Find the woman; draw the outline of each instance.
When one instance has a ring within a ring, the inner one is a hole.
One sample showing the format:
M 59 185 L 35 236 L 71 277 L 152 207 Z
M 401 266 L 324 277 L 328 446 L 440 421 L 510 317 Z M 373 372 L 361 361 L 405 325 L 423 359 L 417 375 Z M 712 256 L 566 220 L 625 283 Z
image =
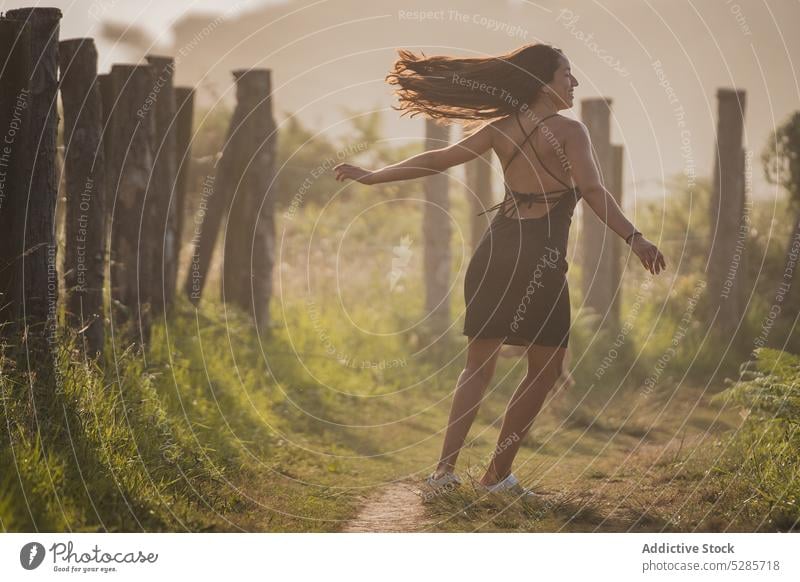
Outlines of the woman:
M 424 177 L 468 161 L 492 149 L 502 162 L 506 187 L 503 201 L 489 210 L 499 209 L 471 258 L 464 282 L 466 313 L 463 333 L 469 338 L 466 366 L 458 379 L 439 464 L 427 481 L 432 488 L 451 487 L 460 482 L 454 471 L 457 458 L 494 371 L 499 349 L 504 344 L 527 346 L 528 371 L 508 404 L 493 457 L 478 484 L 487 491 L 535 495 L 520 486 L 510 467 L 522 441 L 561 372 L 569 336 L 570 310 L 566 254 L 569 228 L 575 206 L 581 197 L 606 225 L 629 244 L 646 269 L 655 275 L 667 266 L 663 255 L 624 215 L 611 194 L 603 186 L 591 154 L 592 148 L 586 126 L 557 112 L 572 107 L 574 88 L 578 85 L 565 54 L 551 45 L 537 43 L 498 57 L 477 58 L 419 57 L 404 50 L 387 80 L 398 87 L 399 111 L 448 120 L 458 120 L 468 125 L 486 120 L 477 131 L 448 147 L 425 152 L 374 172 L 347 163 L 335 166 L 336 180 L 352 179 L 367 185 Z

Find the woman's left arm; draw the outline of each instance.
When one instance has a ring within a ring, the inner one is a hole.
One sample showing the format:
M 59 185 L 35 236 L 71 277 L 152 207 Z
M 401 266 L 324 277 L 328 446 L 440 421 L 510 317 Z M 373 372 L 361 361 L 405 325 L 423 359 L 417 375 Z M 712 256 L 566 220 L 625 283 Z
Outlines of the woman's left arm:
M 653 274 L 657 274 L 666 267 L 665 258 L 657 247 L 643 236 L 625 216 L 614 198 L 606 189 L 601 182 L 599 173 L 593 158 L 590 137 L 584 124 L 577 122 L 565 141 L 565 153 L 570 164 L 572 177 L 586 202 L 602 221 L 622 238 L 628 240 L 632 249 L 642 262 L 643 266 Z M 635 232 L 639 236 L 632 236 Z
M 634 226 L 625 216 L 614 198 L 606 189 L 601 182 L 600 175 L 591 152 L 592 147 L 588 131 L 582 123 L 578 122 L 572 128 L 566 140 L 565 153 L 570 164 L 571 175 L 584 200 L 605 224 L 623 239 L 635 230 Z
M 430 175 L 444 171 L 451 167 L 464 163 L 479 156 L 491 148 L 493 144 L 492 140 L 493 130 L 491 123 L 487 123 L 475 132 L 456 143 L 443 148 L 426 151 L 376 171 L 371 171 L 349 164 L 339 164 L 334 169 L 338 182 L 349 178 L 368 185 L 413 179 Z

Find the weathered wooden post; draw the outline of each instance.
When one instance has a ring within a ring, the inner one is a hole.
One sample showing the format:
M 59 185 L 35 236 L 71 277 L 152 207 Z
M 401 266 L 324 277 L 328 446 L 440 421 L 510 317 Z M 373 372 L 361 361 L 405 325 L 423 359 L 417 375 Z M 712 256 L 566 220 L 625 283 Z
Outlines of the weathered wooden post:
M 238 144 L 242 136 L 242 122 L 245 112 L 244 108 L 238 101 L 230 121 L 225 141 L 213 175 L 206 176 L 203 182 L 196 210 L 194 232 L 192 239 L 192 254 L 184 287 L 188 299 L 195 305 L 199 304 L 208 276 L 220 226 L 230 203 L 232 192 L 236 185 L 235 177 L 241 174 L 237 171 L 240 161 L 238 154 Z
M 116 104 L 116 94 L 114 90 L 113 80 L 110 73 L 97 75 L 97 82 L 101 100 L 102 124 L 102 139 L 104 158 L 104 173 L 106 217 L 105 221 L 106 229 L 105 262 L 105 277 L 107 281 L 111 282 L 111 255 L 110 251 L 111 229 L 111 210 L 113 203 L 113 193 L 116 189 L 116 178 L 113 172 L 112 153 L 113 139 L 112 141 L 111 113 Z M 109 311 L 113 301 L 112 294 L 109 292 Z
M 719 89 L 717 93 L 718 103 L 718 120 L 713 185 L 710 208 L 710 234 L 708 263 L 710 312 L 712 317 L 718 310 L 716 324 L 724 337 L 731 337 L 739 326 L 745 311 L 744 259 L 749 227 L 745 220 L 745 194 L 743 137 L 745 94 L 744 90 Z
M 617 235 L 607 227 L 591 209 L 586 209 L 581 215 L 581 247 L 582 285 L 585 305 L 595 310 L 602 317 L 603 325 L 615 329 L 619 326 L 618 313 L 614 306 L 614 296 L 620 284 L 618 262 L 621 247 L 616 243 Z M 621 206 L 621 183 L 616 184 L 614 164 L 614 151 L 610 142 L 610 114 L 611 100 L 607 98 L 582 100 L 582 118 L 589 131 L 594 151 L 595 160 L 601 173 L 601 178 L 606 188 L 615 198 Z
M 624 241 L 613 232 L 609 232 L 610 239 L 609 254 L 612 300 L 610 307 L 610 320 L 617 327 L 621 325 L 621 309 L 622 281 L 625 251 L 627 247 Z M 624 145 L 611 144 L 611 173 L 609 177 L 609 188 L 617 203 L 621 208 L 624 200 Z
M 450 313 L 449 292 L 451 269 L 451 255 L 450 242 L 452 229 L 449 210 L 448 176 L 444 171 L 424 178 L 424 188 L 426 201 L 423 214 L 424 264 L 426 299 L 426 313 L 430 319 L 430 328 L 433 333 L 443 333 L 450 324 Z M 447 146 L 449 138 L 449 127 L 437 124 L 433 119 L 426 119 L 426 149 L 437 149 Z
M 257 327 L 263 331 L 270 325 L 269 310 L 273 286 L 273 272 L 275 261 L 275 168 L 277 161 L 277 126 L 273 114 L 273 96 L 270 70 L 259 71 L 255 71 L 259 79 L 261 98 L 254 109 L 253 140 L 256 149 L 252 157 L 253 163 L 247 174 L 247 185 L 249 193 L 252 222 L 249 231 L 253 233 L 250 256 L 251 287 L 245 294 L 244 300 L 252 309 L 253 317 Z
M 276 149 L 276 126 L 272 112 L 271 87 L 271 71 L 264 69 L 234 70 L 237 86 L 237 101 L 244 114 L 236 151 L 239 163 L 230 185 L 234 192 L 225 228 L 223 272 L 223 298 L 251 314 L 259 329 L 265 329 L 269 324 L 269 302 L 271 297 L 274 256 L 274 197 L 269 194 L 273 184 Z
M 25 181 L 25 196 L 15 207 L 14 238 L 20 237 L 24 245 L 24 254 L 22 258 L 22 297 L 13 303 L 19 307 L 25 329 L 23 344 L 29 353 L 42 356 L 37 371 L 45 375 L 52 372 L 51 342 L 55 339 L 57 317 L 58 281 L 56 266 L 57 246 L 55 232 L 55 212 L 58 190 L 58 178 L 56 164 L 56 139 L 58 123 L 57 99 L 58 81 L 58 40 L 61 11 L 56 8 L 23 8 L 7 11 L 7 18 L 28 22 L 31 30 L 30 62 L 30 119 L 28 149 L 19 160 Z
M 64 114 L 65 169 L 66 181 L 66 253 L 64 269 L 68 297 L 67 306 L 67 322 L 85 338 L 85 352 L 92 357 L 102 353 L 104 338 L 104 318 L 103 293 L 105 270 L 106 227 L 105 188 L 105 159 L 102 140 L 102 102 L 97 82 L 97 53 L 93 39 L 81 38 L 62 41 L 59 45 L 61 76 L 61 91 Z
M 30 120 L 30 72 L 32 67 L 30 29 L 27 22 L 2 18 L 0 22 L 0 111 L 0 234 L 0 310 L 0 336 L 10 341 L 16 334 L 16 324 L 22 308 L 16 303 L 22 296 L 21 261 L 24 250 L 24 240 L 20 237 L 21 229 L 20 218 L 24 218 L 24 208 L 30 176 L 23 171 L 25 157 L 29 156 L 28 127 Z
M 151 65 L 116 65 L 112 66 L 111 74 L 116 105 L 110 114 L 111 161 L 108 165 L 114 187 L 107 194 L 108 205 L 111 211 L 111 278 L 112 298 L 117 326 L 131 321 L 138 332 L 140 343 L 145 346 L 149 339 L 151 323 L 150 296 L 153 266 L 150 254 L 142 244 L 142 227 L 154 220 L 145 204 L 145 198 L 154 167 L 155 118 L 145 111 L 147 100 L 157 78 Z
M 116 188 L 116 178 L 113 174 L 112 153 L 112 142 L 111 113 L 115 106 L 116 96 L 114 89 L 113 80 L 110 73 L 97 75 L 97 84 L 101 100 L 102 128 L 102 140 L 104 159 L 105 192 L 107 217 L 105 222 L 107 232 L 106 239 L 106 277 L 110 280 L 110 232 L 111 222 L 109 218 L 113 199 L 112 193 Z
M 177 175 L 175 196 L 176 200 L 176 235 L 178 243 L 179 252 L 184 235 L 184 220 L 187 209 L 187 191 L 191 165 L 191 147 L 194 110 L 194 89 L 187 87 L 175 87 L 176 116 L 176 149 Z
M 110 119 L 112 110 L 115 106 L 116 96 L 114 89 L 112 78 L 110 74 L 97 74 L 97 83 L 101 100 L 101 104 L 104 158 L 106 168 L 110 167 L 112 157 L 111 150 L 112 145 Z M 106 191 L 108 192 L 115 187 L 115 181 L 110 172 L 105 171 L 107 187 Z
M 490 218 L 485 215 L 477 216 L 494 204 L 491 179 L 492 175 L 492 155 L 490 151 L 467 163 L 466 168 L 466 180 L 471 212 L 470 218 L 471 222 L 471 245 L 474 250 L 487 228 Z
M 175 65 L 173 57 L 147 55 L 147 61 L 155 70 L 156 80 L 149 99 L 152 103 L 150 115 L 154 115 L 156 132 L 154 172 L 148 188 L 147 205 L 152 207 L 152 215 L 158 219 L 151 225 L 143 225 L 151 247 L 153 270 L 151 297 L 154 314 L 162 314 L 171 307 L 174 299 L 178 265 L 177 214 L 177 200 L 174 194 L 177 177 L 176 152 L 176 107 L 173 81 Z
M 800 259 L 800 216 L 794 216 L 792 222 L 794 223 L 784 255 L 783 274 L 777 285 L 773 296 L 775 304 L 783 303 L 778 319 L 788 325 L 790 330 L 794 330 L 795 323 L 800 313 L 800 285 L 798 285 L 798 259 Z M 780 337 L 781 343 L 773 340 L 773 346 L 784 351 L 793 350 L 796 354 L 798 350 L 797 341 L 800 337 L 791 333 L 787 341 Z

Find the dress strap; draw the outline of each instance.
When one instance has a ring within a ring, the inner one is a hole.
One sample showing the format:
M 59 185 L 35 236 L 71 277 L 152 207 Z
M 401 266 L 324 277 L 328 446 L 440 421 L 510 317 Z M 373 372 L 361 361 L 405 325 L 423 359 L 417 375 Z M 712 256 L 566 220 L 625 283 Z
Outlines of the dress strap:
M 529 133 L 526 133 L 519 119 L 519 111 L 515 112 L 515 117 L 520 127 L 525 138 L 521 144 L 517 147 L 509 160 L 503 169 L 504 173 L 514 160 L 519 152 L 523 149 L 525 145 L 542 122 L 551 117 L 558 115 L 557 113 L 550 114 L 539 121 Z
M 508 198 L 507 193 L 502 201 L 492 206 L 477 214 L 476 216 L 480 216 L 487 213 L 491 212 L 495 210 L 503 210 L 504 204 Z M 502 214 L 506 213 L 505 209 Z
M 558 114 L 554 113 L 544 117 L 534 126 L 530 132 L 526 133 L 519 118 L 519 113 L 515 111 L 515 117 L 525 137 L 521 144 L 517 147 L 509 160 L 503 168 L 504 176 L 507 169 L 519 153 L 529 141 L 531 137 L 536 130 L 545 120 Z M 495 210 L 501 210 L 504 215 L 512 208 L 504 206 L 509 197 L 509 194 L 520 196 L 528 196 L 528 206 L 530 207 L 532 202 L 545 202 L 545 200 L 533 199 L 534 194 L 527 194 L 513 193 L 506 183 L 504 196 L 502 201 L 485 210 L 476 216 L 479 216 Z M 562 181 L 545 166 L 532 144 L 530 143 L 535 155 L 544 169 L 560 183 L 568 189 L 572 188 Z
M 550 204 L 546 197 L 547 194 L 553 194 L 560 193 L 561 195 L 555 203 L 554 208 L 558 205 L 565 196 L 565 193 L 573 189 L 555 191 L 546 193 L 524 193 L 514 192 L 506 188 L 506 192 L 502 201 L 483 211 L 476 215 L 479 216 L 495 210 L 503 210 L 502 214 L 506 215 L 513 207 L 504 207 L 507 200 L 511 197 L 518 199 L 519 203 L 524 205 L 526 202 L 529 209 L 533 203 Z M 575 190 L 579 196 L 579 191 Z

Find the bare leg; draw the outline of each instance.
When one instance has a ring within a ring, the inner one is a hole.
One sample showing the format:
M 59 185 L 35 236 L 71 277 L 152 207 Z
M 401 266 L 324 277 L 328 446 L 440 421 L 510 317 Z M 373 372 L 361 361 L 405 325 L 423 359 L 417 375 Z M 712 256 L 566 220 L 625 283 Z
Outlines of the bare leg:
M 527 434 L 547 395 L 561 374 L 565 348 L 531 345 L 528 351 L 528 372 L 513 395 L 506 410 L 494 456 L 480 482 L 484 485 L 493 485 L 507 477 L 511 471 L 511 467 L 522 441 Z
M 460 451 L 476 415 L 484 393 L 494 373 L 498 354 L 502 344 L 502 339 L 478 339 L 470 338 L 466 365 L 458 379 L 449 416 L 447 428 L 439 463 L 435 472 L 436 477 L 453 471 Z

